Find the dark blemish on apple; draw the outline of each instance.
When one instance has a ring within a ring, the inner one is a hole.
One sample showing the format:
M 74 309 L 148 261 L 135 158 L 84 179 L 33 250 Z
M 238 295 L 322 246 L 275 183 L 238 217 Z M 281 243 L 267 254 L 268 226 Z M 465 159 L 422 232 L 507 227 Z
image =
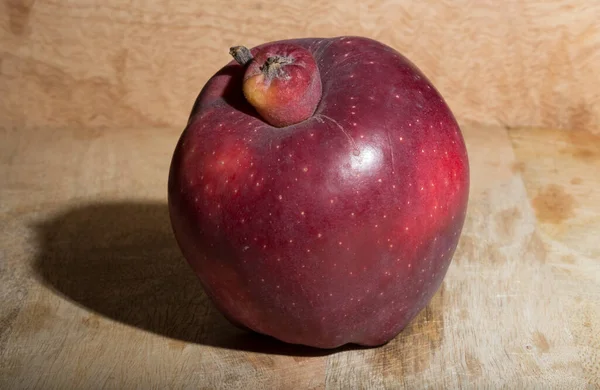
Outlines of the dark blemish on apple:
M 539 192 L 532 202 L 536 215 L 539 221 L 544 223 L 559 224 L 574 216 L 575 198 L 570 194 L 565 191 L 563 187 L 556 184 L 551 184 L 543 188 Z

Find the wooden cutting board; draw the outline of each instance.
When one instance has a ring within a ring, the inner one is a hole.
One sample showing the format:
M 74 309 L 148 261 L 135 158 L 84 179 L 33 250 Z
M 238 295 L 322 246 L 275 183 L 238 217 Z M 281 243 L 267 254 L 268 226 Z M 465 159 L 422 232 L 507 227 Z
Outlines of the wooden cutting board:
M 208 301 L 179 252 L 171 233 L 166 204 L 166 180 L 171 154 L 180 129 L 130 128 L 3 131 L 0 149 L 0 388 L 68 389 L 73 388 L 339 389 L 380 388 L 556 388 L 583 389 L 600 387 L 600 191 L 600 136 L 588 132 L 463 126 L 471 161 L 472 187 L 467 221 L 456 255 L 443 284 L 427 308 L 395 340 L 380 348 L 317 352 L 242 333 L 227 323 Z

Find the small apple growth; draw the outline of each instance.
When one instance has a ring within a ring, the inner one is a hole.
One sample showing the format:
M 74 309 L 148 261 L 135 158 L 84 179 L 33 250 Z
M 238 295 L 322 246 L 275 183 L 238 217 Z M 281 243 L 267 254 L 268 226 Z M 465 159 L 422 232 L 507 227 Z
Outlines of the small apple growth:
M 230 49 L 230 53 L 237 63 L 246 68 L 243 80 L 243 93 L 246 99 L 256 110 L 266 122 L 276 127 L 284 127 L 304 121 L 313 115 L 321 98 L 322 86 L 319 70 L 312 54 L 307 50 L 299 46 L 285 43 L 279 43 L 256 49 L 253 57 L 250 50 L 243 46 L 235 46 Z

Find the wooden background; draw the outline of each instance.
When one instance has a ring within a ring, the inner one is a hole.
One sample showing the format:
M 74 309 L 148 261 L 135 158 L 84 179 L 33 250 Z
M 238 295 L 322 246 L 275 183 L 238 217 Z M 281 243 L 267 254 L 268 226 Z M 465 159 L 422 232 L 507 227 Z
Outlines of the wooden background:
M 448 1 L 286 1 L 70 0 L 0 0 L 0 388 L 207 388 L 273 389 L 446 388 L 600 388 L 600 74 L 600 3 L 595 1 Z M 429 305 L 402 334 L 383 348 L 322 353 L 283 345 L 236 331 L 215 311 L 181 257 L 171 233 L 166 205 L 166 178 L 171 155 L 195 97 L 209 76 L 229 60 L 228 48 L 236 43 L 251 46 L 271 40 L 295 37 L 365 35 L 391 45 L 415 62 L 442 92 L 462 125 L 470 156 L 472 180 L 469 210 L 461 242 L 443 285 Z
M 1 39 L 0 117 L 4 124 L 31 127 L 54 127 L 77 126 L 94 127 L 183 126 L 193 100 L 208 77 L 229 60 L 228 48 L 235 44 L 254 45 L 276 39 L 311 36 L 365 35 L 391 45 L 414 61 L 437 86 L 461 121 L 513 126 L 540 126 L 556 128 L 597 128 L 600 121 L 600 79 L 598 72 L 600 61 L 600 2 L 584 0 L 509 0 L 500 5 L 495 0 L 419 1 L 366 0 L 350 4 L 341 0 L 252 1 L 216 0 L 193 1 L 175 0 L 140 1 L 100 0 L 4 0 L 0 11 Z

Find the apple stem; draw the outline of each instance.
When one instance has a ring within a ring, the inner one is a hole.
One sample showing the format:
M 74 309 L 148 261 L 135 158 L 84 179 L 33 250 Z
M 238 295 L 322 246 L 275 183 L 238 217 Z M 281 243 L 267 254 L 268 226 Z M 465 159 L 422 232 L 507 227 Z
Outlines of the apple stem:
M 249 49 L 243 46 L 235 46 L 230 48 L 230 53 L 238 64 L 245 66 L 251 61 L 253 60 L 253 57 Z

